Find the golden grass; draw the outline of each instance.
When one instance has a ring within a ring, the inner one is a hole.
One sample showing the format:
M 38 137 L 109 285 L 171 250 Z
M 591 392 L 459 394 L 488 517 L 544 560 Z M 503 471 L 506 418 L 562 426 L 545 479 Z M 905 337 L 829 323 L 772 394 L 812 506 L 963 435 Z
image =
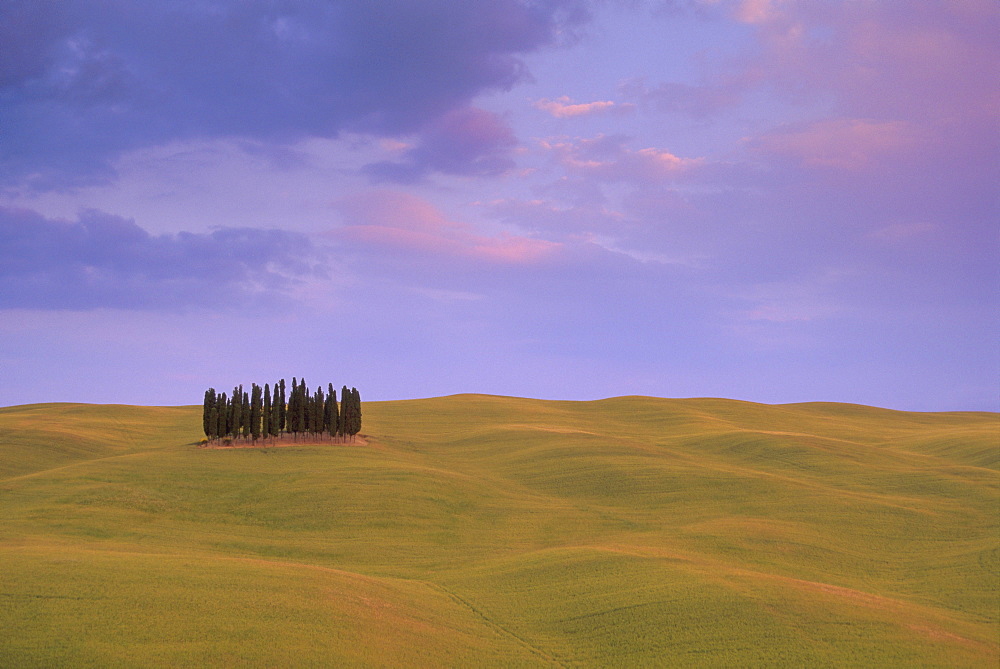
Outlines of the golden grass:
M 765 405 L 714 399 L 674 400 L 634 397 L 588 402 L 554 402 L 480 395 L 365 404 L 366 445 L 297 444 L 251 449 L 199 449 L 200 409 L 37 404 L 0 410 L 0 666 L 354 666 L 996 666 L 1000 658 L 1000 477 L 997 470 L 1000 417 L 990 413 L 918 414 L 836 404 Z

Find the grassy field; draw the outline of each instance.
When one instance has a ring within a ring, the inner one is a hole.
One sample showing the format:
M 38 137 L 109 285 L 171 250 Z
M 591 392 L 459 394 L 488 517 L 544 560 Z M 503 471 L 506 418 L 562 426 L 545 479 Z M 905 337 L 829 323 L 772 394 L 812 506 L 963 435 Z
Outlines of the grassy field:
M 332 444 L 246 449 L 200 449 L 200 407 L 171 408 L 51 404 L 0 408 L 0 666 L 795 666 L 997 667 L 1000 657 L 1000 415 L 988 413 L 907 413 L 843 404 L 762 405 L 718 399 L 673 400 L 633 397 L 589 402 L 558 402 L 468 395 L 364 405 L 365 446 Z

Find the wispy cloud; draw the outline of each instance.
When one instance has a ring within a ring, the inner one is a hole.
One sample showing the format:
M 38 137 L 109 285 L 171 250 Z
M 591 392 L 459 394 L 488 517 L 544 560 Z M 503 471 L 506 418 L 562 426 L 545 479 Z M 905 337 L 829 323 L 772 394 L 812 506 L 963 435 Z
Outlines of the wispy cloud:
M 583 103 L 577 103 L 567 96 L 563 96 L 555 99 L 541 99 L 534 103 L 535 108 L 542 110 L 557 118 L 568 118 L 593 115 L 613 112 L 618 113 L 626 113 L 634 109 L 634 105 L 628 103 L 621 104 L 608 100 Z
M 656 182 L 675 177 L 685 171 L 702 164 L 702 159 L 680 157 L 667 150 L 651 147 L 634 150 L 627 147 L 630 138 L 622 136 L 601 136 L 591 138 L 555 138 L 544 140 L 539 144 L 544 150 L 551 153 L 568 171 L 583 174 L 595 179 L 610 181 Z
M 903 152 L 916 146 L 919 140 L 918 133 L 911 123 L 900 121 L 879 121 L 868 119 L 838 118 L 777 128 L 753 139 L 750 144 L 754 149 L 795 160 L 805 167 L 826 167 L 853 170 L 858 170 L 874 166 L 889 158 L 899 158 Z
M 521 264 L 537 262 L 551 255 L 561 247 L 560 243 L 504 232 L 493 235 L 480 234 L 472 225 L 450 219 L 430 203 L 416 196 L 396 191 L 380 191 L 356 195 L 335 204 L 347 224 L 331 232 L 334 239 L 372 247 L 424 254 L 433 257 L 453 258 L 504 264 Z

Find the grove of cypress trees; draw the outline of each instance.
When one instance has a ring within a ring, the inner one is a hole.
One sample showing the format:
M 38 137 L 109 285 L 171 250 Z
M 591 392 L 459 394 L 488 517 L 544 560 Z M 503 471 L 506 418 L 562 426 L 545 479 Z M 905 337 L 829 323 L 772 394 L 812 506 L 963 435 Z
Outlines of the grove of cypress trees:
M 280 436 L 283 431 L 291 432 L 297 440 L 299 433 L 308 433 L 316 437 L 326 434 L 332 437 L 354 437 L 361 429 L 360 395 L 356 388 L 342 387 L 338 410 L 338 398 L 332 382 L 325 389 L 321 385 L 311 394 L 305 380 L 294 378 L 286 401 L 285 380 L 281 379 L 272 387 L 268 383 L 262 387 L 252 382 L 250 392 L 243 391 L 243 385 L 234 386 L 231 397 L 210 387 L 204 394 L 202 428 L 208 440 L 227 438 L 253 440 Z

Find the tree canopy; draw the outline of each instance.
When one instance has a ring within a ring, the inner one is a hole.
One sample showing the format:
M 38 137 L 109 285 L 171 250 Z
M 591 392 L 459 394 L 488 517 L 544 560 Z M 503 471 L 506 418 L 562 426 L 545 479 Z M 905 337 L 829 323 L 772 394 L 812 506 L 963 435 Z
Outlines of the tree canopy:
M 313 439 L 322 437 L 344 441 L 357 435 L 361 428 L 361 409 L 360 396 L 356 388 L 342 387 L 339 406 L 333 384 L 329 383 L 325 392 L 322 385 L 310 392 L 304 378 L 293 377 L 287 397 L 285 380 L 281 379 L 273 385 L 273 394 L 268 383 L 262 387 L 253 382 L 249 393 L 240 385 L 234 387 L 231 395 L 216 392 L 213 387 L 205 391 L 203 407 L 203 431 L 209 441 L 224 439 L 242 439 L 255 442 L 260 439 L 277 439 L 289 434 L 295 439 L 307 435 Z

